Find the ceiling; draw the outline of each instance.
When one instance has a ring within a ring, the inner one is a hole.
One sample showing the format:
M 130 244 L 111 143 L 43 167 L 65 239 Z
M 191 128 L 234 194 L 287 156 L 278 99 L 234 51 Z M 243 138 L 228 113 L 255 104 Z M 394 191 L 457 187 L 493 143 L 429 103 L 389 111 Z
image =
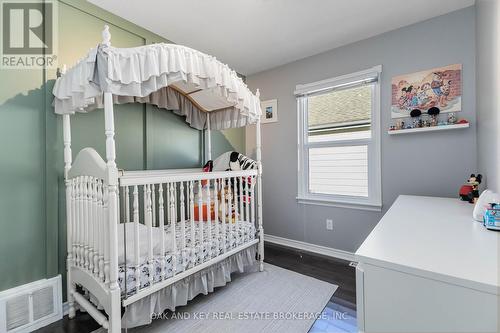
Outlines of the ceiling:
M 469 6 L 474 5 L 474 0 L 268 0 L 142 0 L 130 1 L 116 0 L 88 0 L 99 6 L 176 43 L 185 45 L 215 56 L 242 74 L 249 75 L 341 46 Z

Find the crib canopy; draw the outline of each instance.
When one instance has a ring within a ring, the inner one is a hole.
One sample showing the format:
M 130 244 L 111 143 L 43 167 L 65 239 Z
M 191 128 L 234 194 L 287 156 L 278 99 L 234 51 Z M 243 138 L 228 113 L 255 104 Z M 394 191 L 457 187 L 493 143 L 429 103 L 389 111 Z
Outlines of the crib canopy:
M 76 112 L 86 112 L 103 107 L 103 92 L 112 92 L 114 103 L 118 104 L 138 102 L 152 104 L 185 117 L 190 126 L 199 130 L 207 128 L 207 123 L 209 119 L 211 129 L 217 130 L 240 127 L 255 123 L 261 114 L 259 97 L 254 95 L 235 71 L 219 61 L 214 57 L 184 46 L 163 43 L 131 48 L 115 48 L 104 43 L 93 49 L 81 60 L 56 81 L 53 91 L 55 112 L 59 114 L 72 114 Z

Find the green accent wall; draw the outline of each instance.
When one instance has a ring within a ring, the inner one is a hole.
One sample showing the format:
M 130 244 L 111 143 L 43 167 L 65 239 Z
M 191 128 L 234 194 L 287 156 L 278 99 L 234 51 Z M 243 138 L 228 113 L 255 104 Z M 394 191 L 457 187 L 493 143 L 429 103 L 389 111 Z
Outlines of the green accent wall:
M 52 112 L 52 90 L 55 78 L 55 70 L 38 69 L 34 70 L 0 70 L 0 244 L 0 291 L 37 280 L 61 274 L 65 277 L 66 237 L 65 204 L 63 166 L 62 120 Z M 179 168 L 202 166 L 203 158 L 203 133 L 189 127 L 182 118 L 166 110 L 160 110 L 153 106 L 140 104 L 115 105 L 115 116 L 117 159 L 118 167 L 127 170 Z M 167 41 L 161 37 L 84 1 L 62 0 L 58 2 L 58 63 L 70 66 L 101 41 L 101 34 L 104 24 L 109 24 L 112 46 L 129 47 Z M 87 114 L 78 114 L 71 117 L 73 159 L 82 148 L 89 146 L 94 148 L 105 157 L 104 114 L 99 110 Z M 244 151 L 245 143 L 244 128 L 212 133 L 213 156 L 229 150 Z

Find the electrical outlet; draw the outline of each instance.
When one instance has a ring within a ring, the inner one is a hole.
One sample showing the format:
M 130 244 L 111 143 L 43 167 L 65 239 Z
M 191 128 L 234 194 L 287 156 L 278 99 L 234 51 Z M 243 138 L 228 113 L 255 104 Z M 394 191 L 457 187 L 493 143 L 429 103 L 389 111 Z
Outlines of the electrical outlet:
M 331 219 L 327 219 L 326 222 L 326 229 L 329 230 L 333 230 L 333 220 Z

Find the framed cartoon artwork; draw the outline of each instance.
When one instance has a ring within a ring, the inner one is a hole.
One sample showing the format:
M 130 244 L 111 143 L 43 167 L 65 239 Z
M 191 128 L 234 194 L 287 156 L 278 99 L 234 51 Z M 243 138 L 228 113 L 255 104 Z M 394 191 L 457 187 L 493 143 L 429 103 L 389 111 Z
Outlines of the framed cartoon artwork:
M 462 64 L 450 65 L 409 74 L 401 75 L 392 78 L 392 91 L 391 114 L 391 118 L 399 118 L 410 117 L 410 112 L 414 109 L 420 109 L 423 113 L 432 107 L 438 107 L 441 113 L 461 111 L 462 87 L 461 77 L 462 73 Z
M 277 122 L 278 120 L 278 116 L 277 111 L 278 113 L 277 105 L 277 101 L 278 100 L 274 99 L 272 100 L 262 101 L 261 104 L 262 113 L 261 118 L 261 123 L 268 123 Z

